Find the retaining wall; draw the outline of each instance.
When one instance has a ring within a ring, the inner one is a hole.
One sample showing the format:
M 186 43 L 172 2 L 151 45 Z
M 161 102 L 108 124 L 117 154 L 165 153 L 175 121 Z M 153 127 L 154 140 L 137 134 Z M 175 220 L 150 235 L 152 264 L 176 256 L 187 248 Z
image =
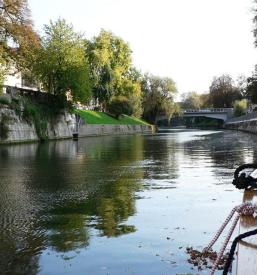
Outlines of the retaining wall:
M 80 126 L 79 131 L 79 137 L 93 136 L 106 135 L 113 135 L 132 134 L 140 133 L 143 134 L 151 134 L 155 131 L 154 126 L 142 125 L 101 125 L 85 124 Z
M 16 143 L 34 141 L 39 141 L 37 133 L 33 123 L 30 123 L 22 118 L 22 117 L 15 113 L 15 111 L 7 107 L 0 106 L 0 124 L 4 115 L 8 117 L 8 122 L 5 122 L 8 128 L 7 138 L 2 138 L 0 132 L 0 143 Z M 78 130 L 78 136 L 81 137 L 91 136 L 106 135 L 134 134 L 138 133 L 143 134 L 152 134 L 154 131 L 154 126 L 142 125 L 94 125 L 82 123 Z M 47 128 L 47 135 L 49 139 L 57 139 L 72 138 L 74 131 L 76 127 L 76 119 L 75 115 L 64 112 L 62 113 L 52 121 L 48 123 Z M 1 126 L 0 129 L 1 132 Z
M 1 132 L 0 135 L 0 143 L 11 143 L 33 141 L 37 141 L 39 140 L 34 124 L 29 122 L 25 120 L 20 116 L 13 110 L 6 107 L 0 107 L 0 123 L 3 117 L 7 117 L 5 124 L 8 128 L 7 138 L 1 138 Z M 51 139 L 57 139 L 68 138 L 72 137 L 74 126 L 75 128 L 75 116 L 70 114 L 66 112 L 63 112 L 57 117 L 52 121 L 47 124 L 47 136 Z
M 257 133 L 257 120 L 248 120 L 243 121 L 230 123 L 225 124 L 225 128 L 227 129 L 238 130 L 253 133 Z
M 257 133 L 257 112 L 253 112 L 240 117 L 229 119 L 225 124 L 225 128 L 228 129 L 244 131 L 252 133 Z

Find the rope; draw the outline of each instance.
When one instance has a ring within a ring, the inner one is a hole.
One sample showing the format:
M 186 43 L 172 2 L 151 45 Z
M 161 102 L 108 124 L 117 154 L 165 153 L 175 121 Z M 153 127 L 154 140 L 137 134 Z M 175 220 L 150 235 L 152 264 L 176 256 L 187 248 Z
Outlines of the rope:
M 233 216 L 237 209 L 237 207 L 234 207 L 231 211 L 230 213 L 226 219 L 217 232 L 214 237 L 211 241 L 207 246 L 207 247 L 204 248 L 203 252 L 204 252 L 208 250 L 214 245 L 225 228 L 226 226 Z
M 241 215 L 245 215 L 250 216 L 257 212 L 257 205 L 247 202 L 233 208 L 229 215 L 228 216 L 215 235 L 211 241 L 206 248 L 204 248 L 203 252 L 204 252 L 210 249 L 218 239 L 221 234 L 230 220 L 231 220 L 233 216 L 237 211 L 237 214 L 234 220 L 226 238 L 221 248 L 217 258 L 215 262 L 211 271 L 210 275 L 213 275 L 215 271 L 218 266 L 219 262 L 222 257 L 225 250 L 233 232 Z
M 233 242 L 230 249 L 229 255 L 227 260 L 223 271 L 223 275 L 227 275 L 228 272 L 233 261 L 233 258 L 236 247 L 238 242 L 243 239 L 250 236 L 255 235 L 257 234 L 257 229 L 255 229 L 241 234 L 236 237 Z
M 240 216 L 241 215 L 237 215 L 233 222 L 233 223 L 223 244 L 221 249 L 216 260 L 210 273 L 210 275 L 213 275 L 218 265 L 221 258 L 222 257 L 225 250 L 229 241 L 234 230 L 236 226 Z

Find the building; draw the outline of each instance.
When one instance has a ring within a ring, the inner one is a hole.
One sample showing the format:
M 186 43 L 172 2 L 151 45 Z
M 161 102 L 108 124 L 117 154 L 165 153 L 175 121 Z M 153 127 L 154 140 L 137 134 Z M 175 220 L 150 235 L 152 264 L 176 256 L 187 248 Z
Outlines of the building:
M 27 74 L 17 71 L 15 67 L 13 65 L 9 70 L 5 77 L 4 82 L 3 89 L 3 93 L 9 93 L 9 91 L 14 89 L 18 90 L 21 89 L 25 90 L 38 91 L 40 90 L 39 87 L 38 83 L 35 81 L 31 75 L 27 73 Z

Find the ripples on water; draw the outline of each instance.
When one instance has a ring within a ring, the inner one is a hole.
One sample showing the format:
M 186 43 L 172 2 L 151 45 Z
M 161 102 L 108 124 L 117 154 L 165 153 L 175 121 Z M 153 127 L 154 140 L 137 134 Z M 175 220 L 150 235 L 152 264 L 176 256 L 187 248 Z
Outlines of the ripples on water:
M 174 130 L 151 136 L 98 137 L 81 139 L 77 142 L 72 140 L 35 144 L 0 146 L 0 269 L 3 274 L 155 274 L 199 273 L 187 263 L 186 246 L 203 247 L 208 241 L 231 208 L 242 201 L 242 194 L 230 185 L 235 167 L 242 163 L 256 160 L 256 136 L 232 131 L 212 131 Z

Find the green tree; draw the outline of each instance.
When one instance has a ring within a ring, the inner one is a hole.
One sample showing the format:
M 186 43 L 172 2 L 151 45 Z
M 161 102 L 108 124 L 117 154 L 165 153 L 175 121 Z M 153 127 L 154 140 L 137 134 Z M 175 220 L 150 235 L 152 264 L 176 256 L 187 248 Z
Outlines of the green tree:
M 247 79 L 246 96 L 252 100 L 250 101 L 256 104 L 257 102 L 257 76 L 256 71 L 251 77 L 247 78 Z
M 141 82 L 142 78 L 140 73 L 133 68 L 131 68 L 120 84 L 119 88 L 116 93 L 118 95 L 114 97 L 120 96 L 127 97 L 129 103 L 132 107 L 132 115 L 136 117 L 141 117 L 143 111 L 142 108 L 142 99 Z
M 33 48 L 40 46 L 38 35 L 34 32 L 29 10 L 27 0 L 0 0 L 0 65 L 7 67 L 10 62 L 15 63 L 16 68 L 20 70 L 30 65 L 31 56 L 33 52 Z
M 237 116 L 241 116 L 245 114 L 246 114 L 248 105 L 246 99 L 241 99 L 243 100 L 236 100 L 233 105 L 234 110 L 234 114 L 237 118 Z
M 118 119 L 122 114 L 131 115 L 132 115 L 133 111 L 133 108 L 131 104 L 127 98 L 122 96 L 118 96 L 116 97 L 115 97 L 108 103 L 107 108 L 108 112 L 113 115 Z
M 210 103 L 209 94 L 207 93 L 202 93 L 201 95 L 200 93 L 201 107 L 202 108 L 208 108 L 210 107 Z
M 143 102 L 143 114 L 144 118 L 153 123 L 156 123 L 156 119 L 159 114 L 163 112 L 170 114 L 172 109 L 173 103 L 173 95 L 177 92 L 175 84 L 173 80 L 167 77 L 163 78 L 156 76 L 146 74 L 142 82 Z
M 44 30 L 45 34 L 42 38 L 42 48 L 38 49 L 37 61 L 34 66 L 36 74 L 47 91 L 52 94 L 63 97 L 67 91 L 71 91 L 74 100 L 84 102 L 90 98 L 91 92 L 88 64 L 84 54 L 84 42 L 81 36 L 74 31 L 72 26 L 67 24 L 65 20 L 60 19 L 55 22 L 51 21 L 49 25 L 45 25 Z
M 235 85 L 231 76 L 227 75 L 222 75 L 222 76 L 214 78 L 212 83 L 210 87 L 209 100 L 211 105 L 215 108 L 225 108 L 223 107 L 229 108 L 233 107 L 233 101 L 242 99 L 242 95 L 240 89 Z
M 132 65 L 131 50 L 128 44 L 124 40 L 110 32 L 102 30 L 98 36 L 94 37 L 92 41 L 86 41 L 86 55 L 88 56 L 90 67 L 91 77 L 93 84 L 93 94 L 95 99 L 97 98 L 104 108 L 104 110 L 106 106 L 112 99 L 112 97 L 120 96 L 124 96 L 133 102 L 134 102 L 136 107 L 133 113 L 138 116 L 140 115 L 141 98 L 140 74 Z
M 5 63 L 2 57 L 0 55 L 0 96 L 2 93 L 3 86 L 4 82 L 4 78 L 6 73 L 6 68 Z
M 181 104 L 184 109 L 200 109 L 202 106 L 202 102 L 200 94 L 199 94 L 195 92 L 190 92 L 186 94 L 183 94 L 183 97 L 182 104 Z
M 180 108 L 179 104 L 176 103 L 171 100 L 166 100 L 163 105 L 163 108 L 166 115 L 168 119 L 168 125 L 170 125 L 170 123 L 171 119 L 174 114 L 178 116 L 180 116 L 181 111 Z

